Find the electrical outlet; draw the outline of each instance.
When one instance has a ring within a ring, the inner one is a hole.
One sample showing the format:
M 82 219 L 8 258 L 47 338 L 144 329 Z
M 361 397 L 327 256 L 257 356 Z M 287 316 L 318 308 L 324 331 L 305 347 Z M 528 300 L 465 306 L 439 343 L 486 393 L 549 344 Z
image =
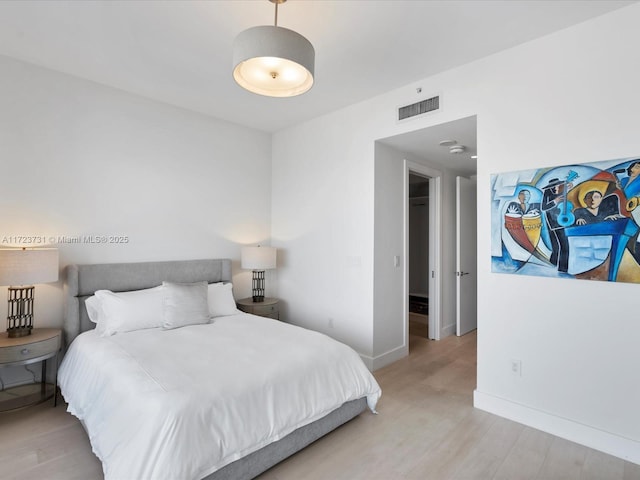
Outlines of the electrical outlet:
M 512 374 L 519 377 L 522 376 L 522 361 L 517 359 L 512 359 L 511 362 L 511 370 Z
M 334 327 L 334 320 L 333 318 L 329 318 L 327 323 L 328 327 L 329 328 L 333 329 Z

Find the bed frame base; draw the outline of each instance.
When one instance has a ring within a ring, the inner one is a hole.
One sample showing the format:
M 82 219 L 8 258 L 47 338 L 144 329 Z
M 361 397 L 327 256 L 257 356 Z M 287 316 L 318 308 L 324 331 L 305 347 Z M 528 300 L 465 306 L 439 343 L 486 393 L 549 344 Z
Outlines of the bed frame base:
M 366 398 L 360 398 L 346 403 L 326 416 L 310 424 L 300 428 L 278 441 L 268 445 L 228 465 L 208 476 L 203 480 L 249 480 L 254 478 L 315 441 L 362 413 L 367 407 Z

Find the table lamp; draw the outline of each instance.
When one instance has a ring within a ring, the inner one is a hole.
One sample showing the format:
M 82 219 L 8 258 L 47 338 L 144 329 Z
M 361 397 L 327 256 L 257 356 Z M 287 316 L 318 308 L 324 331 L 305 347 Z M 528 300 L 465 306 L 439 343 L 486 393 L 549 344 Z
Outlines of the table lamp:
M 253 269 L 252 286 L 252 292 L 253 302 L 263 302 L 265 291 L 265 269 L 272 269 L 276 267 L 276 247 L 266 247 L 258 246 L 256 247 L 243 247 L 241 253 L 241 269 Z
M 30 335 L 33 327 L 34 295 L 35 288 L 34 284 L 54 282 L 58 280 L 59 267 L 58 256 L 58 250 L 53 248 L 34 249 L 28 248 L 15 248 L 13 249 L 0 249 L 0 286 L 8 286 L 8 305 L 7 328 L 8 337 L 19 337 Z

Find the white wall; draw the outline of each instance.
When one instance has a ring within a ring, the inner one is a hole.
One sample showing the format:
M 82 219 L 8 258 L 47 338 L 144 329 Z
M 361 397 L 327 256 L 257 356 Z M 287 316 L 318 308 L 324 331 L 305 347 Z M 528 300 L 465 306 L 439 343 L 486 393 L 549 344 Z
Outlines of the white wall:
M 402 299 L 404 283 L 404 270 L 400 267 L 404 264 L 400 260 L 396 268 L 394 257 L 403 258 L 404 245 L 403 224 L 403 211 L 405 202 L 404 171 L 397 165 L 403 165 L 404 153 L 376 141 L 374 165 L 375 178 L 374 223 L 374 305 L 373 314 L 374 340 L 373 349 L 374 355 L 372 369 L 378 368 L 407 354 L 406 333 L 403 322 L 406 303 L 388 300 L 389 298 Z
M 374 203 L 380 205 L 376 187 L 374 142 L 378 139 L 477 114 L 478 122 L 478 372 L 475 405 L 593 447 L 640 463 L 640 384 L 635 381 L 640 360 L 640 323 L 637 319 L 637 285 L 492 274 L 490 268 L 490 174 L 509 171 L 640 155 L 640 138 L 637 133 L 639 61 L 627 52 L 640 42 L 640 5 L 636 4 L 562 31 L 278 133 L 274 136 L 272 234 L 282 248 L 287 249 L 292 261 L 278 271 L 282 296 L 290 303 L 288 312 L 293 320 L 333 334 L 326 324 L 326 317 L 336 318 L 338 335 L 373 360 L 398 339 L 397 333 L 375 328 L 379 302 L 401 303 L 402 299 L 374 290 L 379 273 L 371 249 L 387 229 L 374 223 Z M 416 101 L 415 88 L 420 86 L 426 94 L 441 93 L 444 107 L 440 113 L 398 125 L 393 118 L 397 106 Z M 522 377 L 513 376 L 509 368 L 513 357 L 522 360 Z M 303 297 L 300 284 L 315 285 L 315 296 Z M 355 251 L 360 252 L 358 268 L 348 267 Z M 318 186 L 322 195 L 317 197 L 309 193 Z M 523 303 L 522 291 L 531 293 Z M 395 172 L 388 181 L 398 182 Z
M 516 277 L 490 273 L 490 236 L 479 229 L 479 318 L 480 322 L 477 405 L 509 416 L 640 463 L 640 416 L 636 413 L 640 400 L 640 384 L 629 380 L 636 377 L 640 356 L 637 346 L 640 339 L 640 324 L 636 317 L 638 285 Z M 640 63 L 629 60 L 625 52 L 640 41 L 637 23 L 640 18 L 640 5 L 634 5 L 511 51 L 478 66 L 470 75 L 495 77 L 494 84 L 481 86 L 482 95 L 494 101 L 490 113 L 479 118 L 479 181 L 479 226 L 490 224 L 489 174 L 541 166 L 578 163 L 640 155 L 640 139 L 637 134 L 637 113 L 640 103 L 636 79 L 640 71 Z M 514 289 L 536 292 L 536 308 L 526 308 Z M 508 372 L 510 358 L 522 359 L 522 377 L 516 377 Z
M 329 116 L 295 127 L 273 137 L 273 158 L 278 160 L 272 164 L 272 244 L 278 247 L 283 254 L 278 269 L 278 294 L 283 300 L 282 316 L 289 322 L 324 332 L 349 344 L 366 357 L 372 355 L 373 219 L 373 169 L 369 166 L 375 146 L 369 140 L 370 127 L 366 122 L 367 114 L 359 112 L 348 112 L 337 119 Z
M 59 249 L 61 270 L 68 263 L 99 263 L 224 257 L 234 259 L 235 297 L 250 295 L 250 273 L 239 270 L 240 245 L 268 241 L 270 235 L 271 155 L 271 135 L 214 119 L 63 74 L 0 56 L 0 243 L 0 247 L 12 246 L 11 236 L 41 236 Z M 62 280 L 56 283 L 36 287 L 35 325 L 41 327 L 62 325 Z M 58 244 L 59 237 L 78 235 L 125 235 L 129 242 L 122 244 Z M 6 298 L 6 287 L 0 290 L 0 298 Z

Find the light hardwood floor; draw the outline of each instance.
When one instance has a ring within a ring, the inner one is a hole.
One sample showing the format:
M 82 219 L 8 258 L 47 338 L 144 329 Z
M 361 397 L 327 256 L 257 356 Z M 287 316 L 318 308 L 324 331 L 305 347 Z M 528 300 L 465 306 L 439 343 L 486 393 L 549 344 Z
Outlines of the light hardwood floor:
M 416 335 L 424 338 L 428 338 L 428 316 L 420 314 L 413 313 L 409 312 L 409 335 Z
M 462 337 L 450 337 L 437 343 L 411 335 L 410 356 L 374 373 L 384 391 L 376 415 L 366 412 L 260 476 L 259 480 L 341 480 L 446 479 L 563 480 L 640 480 L 640 466 L 636 465 L 473 408 L 472 395 L 476 379 L 476 335 L 472 333 Z M 85 433 L 77 420 L 65 412 L 64 404 L 54 408 L 48 403 L 19 411 L 0 414 L 0 479 L 76 479 L 89 480 L 102 478 L 100 463 L 92 453 Z

